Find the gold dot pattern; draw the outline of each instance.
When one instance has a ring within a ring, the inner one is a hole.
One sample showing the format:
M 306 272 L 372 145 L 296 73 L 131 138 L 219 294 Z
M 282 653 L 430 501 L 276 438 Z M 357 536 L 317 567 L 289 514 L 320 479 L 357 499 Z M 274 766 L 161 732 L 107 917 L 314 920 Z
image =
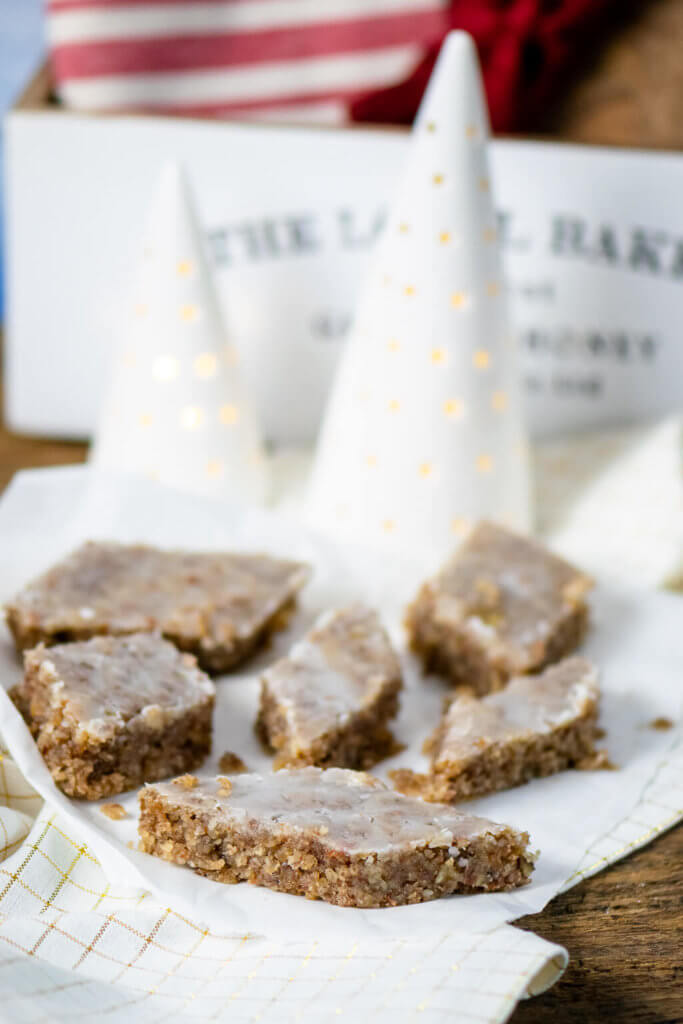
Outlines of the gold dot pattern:
M 195 430 L 202 426 L 204 419 L 204 413 L 201 407 L 194 405 L 187 405 L 182 409 L 180 419 L 182 428 L 186 430 Z
M 206 474 L 209 478 L 214 479 L 219 478 L 223 473 L 224 466 L 221 460 L 217 459 L 209 459 L 206 464 Z
M 455 398 L 445 400 L 442 407 L 445 415 L 450 418 L 458 418 L 462 417 L 464 410 L 463 402 L 459 399 Z
M 197 306 L 194 304 L 182 304 L 179 311 L 181 320 L 185 322 L 192 322 L 197 320 L 199 311 Z
M 469 532 L 471 525 L 467 519 L 463 517 L 454 517 L 451 522 L 451 530 L 457 537 L 464 537 Z
M 176 378 L 180 371 L 180 365 L 178 360 L 174 357 L 170 355 L 160 355 L 154 361 L 152 367 L 152 374 L 155 379 L 161 381 L 169 381 Z
M 194 267 L 192 262 L 188 260 L 182 260 L 177 264 L 176 269 L 178 275 L 182 277 L 189 277 L 193 273 Z
M 151 426 L 153 421 L 151 414 L 147 413 L 142 413 L 139 417 L 139 426 L 146 428 Z
M 228 403 L 221 406 L 219 412 L 219 419 L 222 424 L 227 425 L 233 425 L 238 422 L 239 416 L 239 409 L 233 404 Z
M 213 376 L 217 373 L 218 363 L 217 356 L 213 353 L 206 352 L 198 355 L 193 362 L 193 368 L 196 375 L 201 378 L 208 378 Z
M 484 160 L 483 144 L 489 134 L 475 107 L 470 108 L 470 122 L 438 125 L 440 135 L 453 131 L 453 149 L 465 155 L 461 166 L 449 147 L 441 148 L 441 139 L 423 137 L 417 178 L 410 181 L 417 194 L 415 203 L 405 202 L 389 229 L 394 232 L 393 256 L 377 267 L 373 278 L 377 305 L 371 311 L 373 329 L 367 338 L 355 331 L 360 346 L 365 341 L 375 363 L 373 373 L 386 375 L 384 395 L 371 383 L 368 385 L 367 364 L 356 364 L 355 384 L 350 377 L 345 399 L 354 407 L 359 438 L 367 430 L 361 451 L 349 444 L 349 458 L 359 476 L 366 472 L 367 507 L 349 509 L 348 521 L 387 534 L 395 533 L 394 543 L 414 526 L 401 511 L 402 492 L 393 475 L 399 451 L 404 450 L 406 501 L 412 487 L 424 498 L 430 494 L 443 498 L 440 530 L 451 534 L 451 542 L 466 535 L 473 525 L 449 476 L 459 465 L 466 464 L 473 495 L 481 494 L 485 513 L 494 514 L 499 495 L 498 473 L 512 454 L 516 422 L 509 423 L 510 435 L 499 433 L 515 409 L 504 360 L 499 355 L 505 328 L 496 295 L 505 295 L 505 282 L 499 275 L 495 244 L 501 239 L 490 194 L 494 184 Z M 346 515 L 348 492 L 340 474 L 337 495 L 329 492 L 321 507 L 333 523 Z M 452 189 L 479 195 L 471 221 L 468 215 L 459 223 L 448 200 Z M 420 445 L 418 430 L 411 439 L 412 417 L 419 418 L 421 409 L 439 444 L 457 445 L 452 466 L 428 433 Z M 358 388 L 372 387 L 368 406 L 355 405 Z M 422 121 L 422 132 L 437 132 L 437 122 Z M 433 280 L 423 278 L 422 266 L 434 266 Z M 481 434 L 467 431 L 481 417 Z M 472 264 L 472 251 L 482 259 Z M 507 481 L 501 474 L 500 491 Z

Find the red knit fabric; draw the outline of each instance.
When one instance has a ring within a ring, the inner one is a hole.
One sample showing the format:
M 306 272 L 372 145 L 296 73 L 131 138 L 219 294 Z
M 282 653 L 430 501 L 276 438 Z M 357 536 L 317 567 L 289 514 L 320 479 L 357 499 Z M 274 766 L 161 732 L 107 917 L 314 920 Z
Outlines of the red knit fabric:
M 594 33 L 604 26 L 606 15 L 618 6 L 618 0 L 452 0 L 446 30 L 455 28 L 467 30 L 477 41 L 493 130 L 499 132 L 509 132 L 533 128 L 563 83 L 568 72 L 578 61 Z M 351 110 L 352 120 L 411 124 L 430 75 L 442 40 L 437 39 L 410 79 L 397 86 L 374 93 L 355 102 Z

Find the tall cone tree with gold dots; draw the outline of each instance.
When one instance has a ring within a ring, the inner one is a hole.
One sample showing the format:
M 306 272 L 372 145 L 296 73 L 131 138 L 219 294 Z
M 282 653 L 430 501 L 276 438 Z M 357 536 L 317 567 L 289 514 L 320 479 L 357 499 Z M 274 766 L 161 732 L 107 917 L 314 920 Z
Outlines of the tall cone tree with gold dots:
M 307 507 L 309 522 L 362 543 L 382 542 L 408 551 L 445 554 L 476 518 L 487 517 L 521 529 L 528 526 L 528 487 L 525 437 L 520 413 L 515 346 L 509 322 L 487 158 L 488 120 L 475 49 L 468 34 L 453 31 L 445 41 L 416 120 L 404 174 L 372 265 L 366 290 L 338 370 L 314 462 Z
M 90 459 L 95 465 L 145 475 L 183 489 L 219 497 L 261 500 L 266 492 L 265 462 L 257 423 L 241 379 L 236 350 L 227 333 L 215 291 L 189 189 L 180 166 L 170 163 L 164 170 L 148 220 L 132 300 L 126 314 L 118 350 L 113 353 L 109 387 Z

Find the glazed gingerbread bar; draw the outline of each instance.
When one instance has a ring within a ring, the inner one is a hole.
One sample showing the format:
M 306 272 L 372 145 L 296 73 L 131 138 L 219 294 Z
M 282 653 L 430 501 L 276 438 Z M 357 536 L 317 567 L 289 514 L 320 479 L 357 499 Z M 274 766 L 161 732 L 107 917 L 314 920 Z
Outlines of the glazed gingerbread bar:
M 96 635 L 123 635 L 138 632 L 159 631 L 180 649 L 195 654 L 202 669 L 219 674 L 239 664 L 283 624 L 310 572 L 305 564 L 274 558 L 264 554 L 212 553 L 161 550 L 142 545 L 88 542 L 46 573 L 25 587 L 6 608 L 7 621 L 20 651 L 38 645 L 83 640 Z
M 165 859 L 191 867 L 198 873 L 224 883 L 247 882 L 344 906 L 385 907 L 431 900 L 453 893 L 506 890 L 526 883 L 533 869 L 534 856 L 528 851 L 528 835 L 481 818 L 470 816 L 447 806 L 437 807 L 395 792 L 367 774 L 341 769 L 302 768 L 282 770 L 268 775 L 251 774 L 188 784 L 188 778 L 146 787 L 140 792 L 140 849 Z
M 488 522 L 480 522 L 436 578 L 425 583 L 407 612 L 406 623 L 410 644 L 428 670 L 444 675 L 452 684 L 466 684 L 480 695 L 498 689 L 513 675 L 539 670 L 572 652 L 581 641 L 587 625 L 586 595 L 593 585 L 590 578 L 536 542 Z
M 307 636 L 293 647 L 289 654 L 269 668 L 262 677 L 260 707 L 256 729 L 266 744 L 277 753 L 276 767 L 308 765 L 367 768 L 392 752 L 396 745 L 386 725 L 398 710 L 398 694 L 402 684 L 400 664 L 376 612 L 360 604 L 324 613 Z
M 104 637 L 47 648 L 41 646 L 24 654 L 25 678 L 10 694 L 26 721 L 41 754 L 57 785 L 69 796 L 91 800 L 114 795 L 142 784 L 196 768 L 210 751 L 215 688 L 211 680 L 198 668 L 194 656 L 180 653 L 173 645 L 154 634 L 138 634 L 125 637 Z
M 516 677 L 503 690 L 478 699 L 468 694 L 457 696 L 449 706 L 435 732 L 425 745 L 425 751 L 431 754 L 431 770 L 427 776 L 400 770 L 392 773 L 392 779 L 399 790 L 430 800 L 450 803 L 519 785 L 533 778 L 545 776 L 588 762 L 596 762 L 597 719 L 599 692 L 596 669 L 583 657 L 572 656 L 546 669 L 538 675 Z

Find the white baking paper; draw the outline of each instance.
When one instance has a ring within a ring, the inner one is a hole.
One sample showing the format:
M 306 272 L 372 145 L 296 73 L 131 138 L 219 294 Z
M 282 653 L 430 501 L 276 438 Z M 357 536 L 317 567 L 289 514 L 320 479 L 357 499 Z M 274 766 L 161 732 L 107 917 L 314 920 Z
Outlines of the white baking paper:
M 618 771 L 564 773 L 470 803 L 472 811 L 529 831 L 540 857 L 530 885 L 511 893 L 458 896 L 417 906 L 370 910 L 334 907 L 245 885 L 225 886 L 133 850 L 127 844 L 135 841 L 135 793 L 121 799 L 131 816 L 115 823 L 102 815 L 98 805 L 71 801 L 56 789 L 21 718 L 5 694 L 0 692 L 0 730 L 16 763 L 31 784 L 74 825 L 115 883 L 144 889 L 224 934 L 232 931 L 292 940 L 318 934 L 360 937 L 447 933 L 453 929 L 485 930 L 540 909 L 562 888 L 592 846 L 629 814 L 673 747 L 681 742 L 680 726 L 659 732 L 648 725 L 658 716 L 680 723 L 683 697 L 683 599 L 675 595 L 599 588 L 594 597 L 594 625 L 584 649 L 602 668 L 604 694 L 601 723 L 607 732 L 605 743 Z M 151 481 L 95 475 L 92 469 L 74 468 L 19 473 L 0 505 L 1 598 L 8 599 L 18 587 L 84 539 L 94 537 L 206 548 L 261 549 L 311 560 L 316 571 L 302 598 L 300 613 L 270 649 L 249 665 L 247 671 L 218 680 L 214 754 L 202 771 L 212 775 L 224 750 L 236 751 L 252 769 L 265 770 L 270 766 L 253 736 L 259 669 L 283 652 L 319 610 L 356 596 L 378 606 L 396 642 L 401 643 L 401 610 L 427 568 L 368 551 L 334 546 L 295 523 L 259 510 L 241 508 L 175 492 Z M 422 679 L 411 657 L 404 655 L 406 690 L 396 734 L 410 749 L 378 768 L 380 776 L 394 766 L 424 767 L 420 745 L 437 720 L 445 688 L 438 681 Z M 5 689 L 17 682 L 22 670 L 4 629 L 0 643 L 0 669 Z

